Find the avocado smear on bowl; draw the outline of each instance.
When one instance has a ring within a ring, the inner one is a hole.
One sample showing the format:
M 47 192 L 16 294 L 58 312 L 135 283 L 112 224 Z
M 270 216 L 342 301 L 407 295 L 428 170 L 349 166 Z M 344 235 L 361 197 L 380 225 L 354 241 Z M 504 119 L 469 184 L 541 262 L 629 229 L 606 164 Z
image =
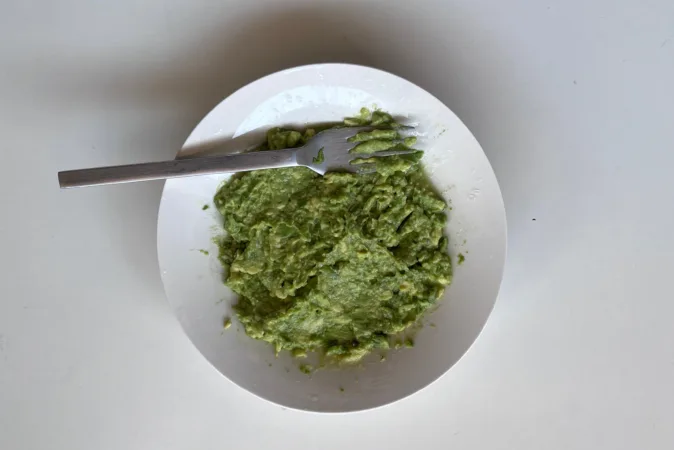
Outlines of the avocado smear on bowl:
M 346 126 L 373 125 L 379 128 L 369 133 L 360 133 L 351 139 L 358 145 L 353 151 L 364 155 L 357 162 L 375 163 L 376 172 L 364 174 L 331 172 L 321 176 L 304 167 L 253 171 L 234 176 L 221 186 L 215 196 L 214 203 L 224 220 L 225 237 L 219 239 L 219 259 L 225 270 L 225 284 L 240 296 L 234 310 L 248 336 L 272 343 L 276 351 L 289 350 L 295 356 L 305 356 L 308 352 L 319 351 L 331 362 L 356 362 L 375 349 L 388 349 L 397 335 L 419 322 L 424 313 L 434 306 L 452 280 L 452 263 L 447 251 L 448 240 L 444 233 L 447 204 L 434 191 L 419 162 L 423 153 L 369 159 L 367 154 L 397 146 L 409 148 L 415 139 L 401 139 L 397 132 L 399 126 L 388 113 L 363 109 L 359 116 L 344 120 Z M 275 128 L 270 130 L 261 151 L 301 146 L 316 133 L 312 128 L 302 132 Z

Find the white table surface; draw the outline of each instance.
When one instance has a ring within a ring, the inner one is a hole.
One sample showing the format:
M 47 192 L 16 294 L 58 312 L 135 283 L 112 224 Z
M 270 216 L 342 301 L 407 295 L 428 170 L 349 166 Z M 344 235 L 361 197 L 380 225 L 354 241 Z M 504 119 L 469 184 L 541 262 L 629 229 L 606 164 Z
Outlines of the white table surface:
M 162 1 L 6 0 L 0 6 L 0 129 L 2 153 L 0 191 L 0 449 L 7 449 L 360 449 L 671 449 L 674 445 L 674 274 L 674 3 L 670 0 L 293 1 L 175 0 Z M 199 119 L 229 93 L 252 79 L 288 66 L 324 61 L 346 61 L 376 66 L 404 76 L 433 92 L 463 119 L 483 145 L 502 186 L 509 223 L 509 254 L 500 297 L 485 330 L 464 359 L 436 384 L 404 401 L 376 411 L 340 416 L 313 415 L 281 409 L 254 397 L 223 379 L 188 342 L 165 300 L 156 262 L 156 215 L 162 182 L 59 192 L 56 177 L 58 169 L 171 158 Z

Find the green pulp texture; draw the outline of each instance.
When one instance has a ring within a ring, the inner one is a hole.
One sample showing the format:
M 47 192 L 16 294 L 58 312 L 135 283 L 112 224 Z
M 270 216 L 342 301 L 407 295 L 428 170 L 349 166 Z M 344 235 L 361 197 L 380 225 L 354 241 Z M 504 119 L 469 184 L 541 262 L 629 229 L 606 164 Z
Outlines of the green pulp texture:
M 218 190 L 214 202 L 223 217 L 227 235 L 219 243 L 219 258 L 225 269 L 225 284 L 240 296 L 235 311 L 247 335 L 274 344 L 276 351 L 289 350 L 296 356 L 319 350 L 332 361 L 353 363 L 375 349 L 388 349 L 394 336 L 418 322 L 422 315 L 438 301 L 452 277 L 452 263 L 447 251 L 448 239 L 443 233 L 446 223 L 446 204 L 432 189 L 419 163 L 421 153 L 406 155 L 371 159 L 378 172 L 368 174 L 332 173 L 321 176 L 306 168 L 294 168 L 254 171 L 233 177 Z M 395 130 L 396 125 L 388 114 L 363 110 L 360 116 L 344 120 L 346 125 L 376 124 L 391 129 L 355 136 L 354 141 L 368 144 L 368 154 L 374 145 L 387 149 L 396 146 L 408 147 Z M 263 150 L 299 146 L 314 135 L 313 129 L 301 132 L 275 128 L 269 131 Z

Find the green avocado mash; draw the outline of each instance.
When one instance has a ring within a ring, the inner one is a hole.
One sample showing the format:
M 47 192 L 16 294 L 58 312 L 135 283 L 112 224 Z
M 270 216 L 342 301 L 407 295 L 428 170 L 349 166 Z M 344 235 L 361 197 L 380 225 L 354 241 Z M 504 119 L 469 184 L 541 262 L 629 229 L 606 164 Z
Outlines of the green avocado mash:
M 452 278 L 452 263 L 447 251 L 448 239 L 442 234 L 446 223 L 446 204 L 432 189 L 419 163 L 421 153 L 381 158 L 366 158 L 374 151 L 415 143 L 411 140 L 401 141 L 396 130 L 398 126 L 387 113 L 363 110 L 358 117 L 346 119 L 345 125 L 374 124 L 385 129 L 355 135 L 352 141 L 361 143 L 354 150 L 365 154 L 359 161 L 376 163 L 377 172 L 368 174 L 340 173 L 334 172 L 321 176 L 306 168 L 292 168 L 254 171 L 234 176 L 218 190 L 213 201 L 223 217 L 227 236 L 219 242 L 219 258 L 225 269 L 225 284 L 240 296 L 235 311 L 247 335 L 274 344 L 276 351 L 289 350 L 295 357 L 319 350 L 332 361 L 354 363 L 374 349 L 388 349 L 395 336 L 417 322 L 425 312 L 435 304 Z M 268 131 L 267 142 L 261 150 L 300 146 L 315 134 L 313 130 L 300 132 L 276 128 Z

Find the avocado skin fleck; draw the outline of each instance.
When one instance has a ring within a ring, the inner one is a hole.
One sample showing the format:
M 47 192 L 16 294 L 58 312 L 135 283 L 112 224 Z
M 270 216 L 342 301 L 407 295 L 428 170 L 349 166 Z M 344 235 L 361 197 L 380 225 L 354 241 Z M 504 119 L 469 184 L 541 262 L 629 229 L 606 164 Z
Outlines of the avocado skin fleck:
M 375 349 L 387 349 L 394 336 L 416 323 L 427 310 L 435 305 L 452 278 L 452 265 L 444 233 L 447 205 L 433 190 L 419 162 L 422 152 L 414 154 L 372 159 L 378 169 L 376 173 L 360 175 L 334 172 L 321 176 L 305 168 L 290 168 L 247 172 L 233 177 L 219 189 L 213 200 L 223 218 L 227 237 L 219 241 L 219 258 L 225 269 L 225 284 L 240 296 L 235 311 L 247 335 L 273 344 L 277 353 L 285 349 L 298 356 L 310 351 L 319 351 L 335 362 L 356 362 Z M 266 145 L 260 150 L 300 146 L 314 135 L 313 129 L 302 132 L 274 128 L 268 132 Z M 347 124 L 359 125 L 377 122 L 378 126 L 395 126 L 390 115 L 377 111 L 368 115 L 361 111 L 361 116 L 345 120 Z M 396 137 L 379 131 L 370 139 L 360 132 L 357 141 L 365 143 Z
M 325 161 L 324 154 L 324 150 L 325 149 L 321 148 L 318 153 L 316 157 L 313 158 L 312 162 L 316 164 L 321 164 Z

